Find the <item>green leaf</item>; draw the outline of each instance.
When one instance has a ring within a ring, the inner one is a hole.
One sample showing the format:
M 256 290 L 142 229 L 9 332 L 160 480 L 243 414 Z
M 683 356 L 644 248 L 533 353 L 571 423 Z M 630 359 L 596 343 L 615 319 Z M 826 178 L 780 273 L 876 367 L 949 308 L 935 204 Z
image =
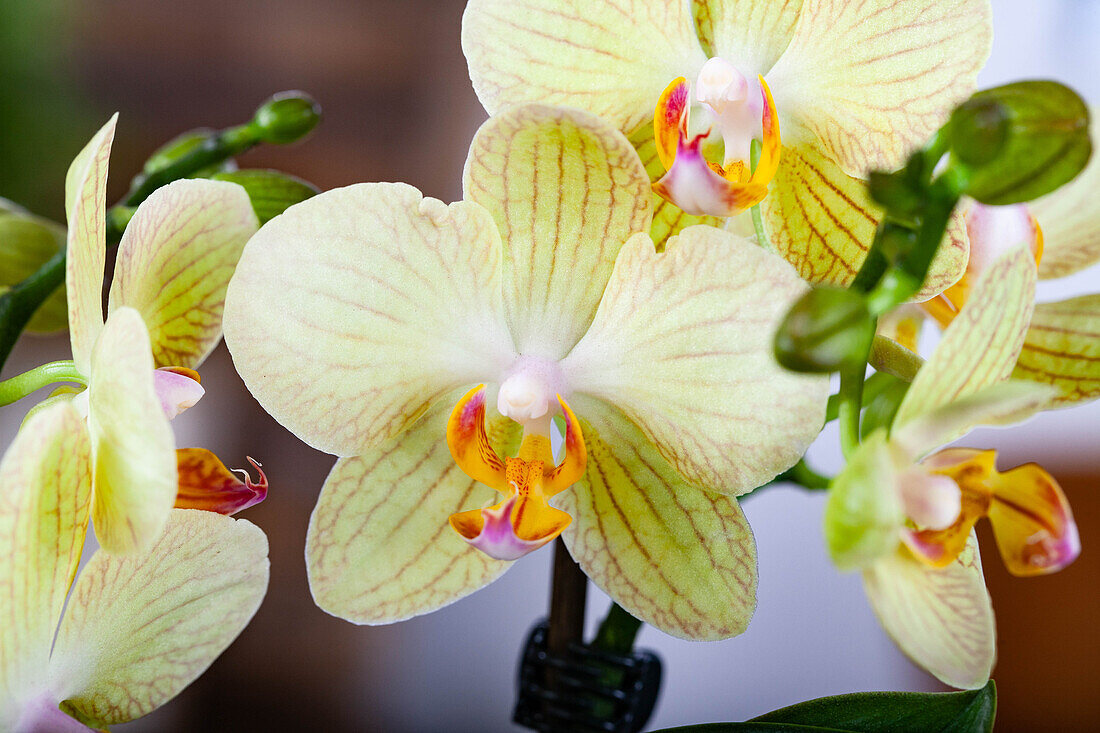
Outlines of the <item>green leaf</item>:
M 40 267 L 65 248 L 65 228 L 51 221 L 22 213 L 8 213 L 0 208 L 0 296 L 37 271 Z M 41 333 L 48 333 L 64 330 L 67 326 L 67 309 L 64 288 L 58 288 L 35 312 L 27 326 L 28 330 Z
M 1052 191 L 1073 179 L 1085 166 L 1089 159 L 1092 147 L 1089 136 L 1089 113 L 1086 104 L 1072 89 L 1053 81 L 1024 81 L 978 92 L 956 110 L 950 122 L 952 148 L 961 166 L 967 170 L 969 179 L 965 192 L 984 204 L 1003 205 L 1029 201 Z
M 670 728 L 655 733 L 748 733 L 811 732 L 876 733 L 887 730 L 896 733 L 986 733 L 992 731 L 996 708 L 996 688 L 992 679 L 982 689 L 950 693 L 879 692 L 859 693 L 820 698 L 777 710 L 743 723 L 719 723 Z
M 262 169 L 247 169 L 238 171 L 219 173 L 210 177 L 214 180 L 227 181 L 243 186 L 250 197 L 253 208 L 261 225 L 280 214 L 292 205 L 308 199 L 320 192 L 318 188 L 300 179 L 278 171 Z

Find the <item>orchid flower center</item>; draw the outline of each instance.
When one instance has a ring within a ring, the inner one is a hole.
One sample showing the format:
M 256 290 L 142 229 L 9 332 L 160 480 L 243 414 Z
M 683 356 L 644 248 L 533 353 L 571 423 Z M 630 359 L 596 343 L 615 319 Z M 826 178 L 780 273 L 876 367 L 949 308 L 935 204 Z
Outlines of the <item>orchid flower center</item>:
M 734 65 L 721 58 L 715 57 L 708 60 L 700 72 L 695 87 L 695 99 L 711 111 L 725 147 L 723 167 L 739 162 L 748 170 L 751 140 L 762 137 L 761 121 L 764 105 L 760 82 L 755 79 L 747 79 Z
M 587 455 L 578 420 L 559 395 L 555 400 L 565 419 L 564 443 L 565 455 L 561 463 L 556 465 L 552 455 L 549 428 L 552 412 L 541 390 L 547 382 L 538 378 L 545 364 L 529 364 L 509 375 L 504 384 L 511 382 L 506 393 L 503 387 L 497 403 L 526 419 L 523 441 L 517 456 L 502 459 L 491 445 L 485 427 L 485 394 L 483 385 L 468 392 L 452 411 L 447 430 L 448 445 L 457 464 L 467 475 L 504 495 L 504 499 L 493 506 L 459 512 L 450 516 L 450 525 L 466 542 L 496 559 L 510 561 L 518 558 L 554 539 L 571 523 L 571 516 L 549 505 L 548 499 L 567 489 L 584 475 Z M 545 423 L 546 432 L 533 431 L 527 426 Z
M 564 378 L 557 361 L 534 356 L 520 356 L 504 376 L 498 393 L 497 408 L 501 414 L 523 425 L 527 432 L 548 436 L 552 417 L 551 406 L 556 404 L 556 395 L 564 393 Z

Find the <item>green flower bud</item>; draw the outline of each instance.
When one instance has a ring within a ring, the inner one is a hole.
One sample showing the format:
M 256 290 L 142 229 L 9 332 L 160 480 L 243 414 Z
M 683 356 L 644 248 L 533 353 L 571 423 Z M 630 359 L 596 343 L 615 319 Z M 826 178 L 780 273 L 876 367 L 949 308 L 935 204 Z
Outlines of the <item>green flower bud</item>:
M 261 140 L 269 143 L 284 144 L 296 141 L 308 134 L 319 122 L 321 114 L 320 105 L 305 92 L 293 91 L 276 94 L 256 111 L 252 123 Z
M 779 326 L 775 339 L 775 353 L 777 361 L 787 369 L 800 372 L 835 372 L 846 366 L 857 366 L 864 363 L 874 335 L 875 325 L 861 293 L 830 287 L 815 287 L 796 302 Z
M 962 162 L 974 166 L 984 165 L 992 161 L 1002 152 L 1010 134 L 1010 123 L 1008 110 L 993 98 L 972 97 L 953 112 L 950 123 L 952 150 Z

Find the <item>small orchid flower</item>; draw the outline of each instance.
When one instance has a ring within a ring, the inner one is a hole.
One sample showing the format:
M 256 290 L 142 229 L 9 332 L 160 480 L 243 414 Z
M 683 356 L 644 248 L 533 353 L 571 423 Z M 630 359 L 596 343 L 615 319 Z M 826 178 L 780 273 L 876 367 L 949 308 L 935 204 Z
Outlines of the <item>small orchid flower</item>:
M 253 394 L 277 420 L 312 446 L 340 456 L 322 490 L 307 537 L 307 562 L 313 598 L 329 613 L 360 623 L 389 623 L 440 608 L 487 584 L 509 567 L 509 561 L 560 535 L 583 570 L 628 611 L 673 635 L 701 639 L 727 637 L 743 631 L 755 605 L 755 546 L 735 497 L 770 479 L 798 459 L 821 427 L 828 382 L 784 372 L 773 360 L 770 339 L 781 316 L 806 287 L 783 260 L 729 233 L 705 226 L 686 229 L 659 254 L 649 236 L 651 197 L 648 177 L 627 138 L 596 117 L 577 111 L 527 104 L 485 122 L 472 143 L 464 174 L 465 200 L 448 206 L 404 184 L 361 184 L 320 194 L 267 223 L 249 243 L 231 283 L 226 304 L 225 335 L 237 369 Z M 551 455 L 551 425 L 563 419 L 563 458 Z
M 1034 305 L 1035 267 L 1031 252 L 1016 246 L 992 261 L 971 285 L 969 299 L 948 328 L 932 357 L 921 367 L 900 406 L 888 436 L 882 428 L 862 443 L 831 487 L 825 515 L 826 536 L 831 556 L 840 568 L 862 568 L 867 595 L 882 625 L 906 654 L 944 682 L 959 687 L 978 687 L 988 679 L 995 652 L 992 610 L 985 587 L 973 527 L 982 516 L 990 519 L 1000 553 L 1011 573 L 1025 576 L 1053 572 L 1072 562 L 1081 549 L 1069 504 L 1055 480 L 1035 463 L 999 473 L 994 452 L 952 448 L 928 454 L 979 425 L 1002 425 L 1020 421 L 1044 407 L 1054 390 L 1046 385 L 1009 379 L 1023 344 Z
M 196 449 L 178 458 L 168 420 L 200 399 L 204 391 L 194 370 L 220 340 L 220 318 L 226 285 L 245 242 L 259 226 L 245 191 L 235 184 L 198 180 L 180 180 L 155 191 L 134 213 L 119 245 L 105 323 L 102 305 L 105 247 L 106 177 L 115 124 L 114 116 L 93 138 L 70 166 L 66 182 L 66 207 L 68 219 L 66 279 L 70 333 L 75 368 L 87 383 L 87 390 L 70 399 L 86 417 L 91 437 L 93 489 L 92 518 L 101 547 L 111 553 L 136 553 L 147 549 L 158 537 L 177 498 L 178 485 L 196 485 L 196 476 L 227 472 L 214 454 Z M 242 495 L 259 502 L 267 490 L 261 471 L 261 482 L 218 483 L 219 491 L 206 495 L 200 508 L 240 507 Z M 193 506 L 186 493 L 178 506 Z
M 882 213 L 869 198 L 862 180 L 870 170 L 899 168 L 911 148 L 923 144 L 971 92 L 992 44 L 991 12 L 988 0 L 804 0 L 797 2 L 770 0 L 589 0 L 470 0 L 464 14 L 462 43 L 476 94 L 491 115 L 517 103 L 534 101 L 578 107 L 609 120 L 634 142 L 659 192 L 652 233 L 658 243 L 691 223 L 721 225 L 724 217 L 758 201 L 769 243 L 810 282 L 846 285 L 856 276 Z M 928 299 L 957 280 L 966 262 L 966 234 L 957 217 L 919 296 Z M 761 163 L 750 178 L 750 142 L 762 141 Z M 731 219 L 728 226 L 742 232 L 743 220 Z M 699 125 L 688 125 L 688 106 Z
M 0 730 L 22 733 L 37 731 L 87 731 L 133 720 L 166 703 L 203 672 L 240 633 L 258 608 L 268 584 L 268 549 L 266 535 L 250 522 L 198 510 L 171 509 L 163 532 L 141 556 L 118 556 L 97 550 L 76 579 L 93 499 L 93 437 L 70 402 L 49 405 L 30 416 L 0 462 L 0 547 L 5 559 L 0 565 Z

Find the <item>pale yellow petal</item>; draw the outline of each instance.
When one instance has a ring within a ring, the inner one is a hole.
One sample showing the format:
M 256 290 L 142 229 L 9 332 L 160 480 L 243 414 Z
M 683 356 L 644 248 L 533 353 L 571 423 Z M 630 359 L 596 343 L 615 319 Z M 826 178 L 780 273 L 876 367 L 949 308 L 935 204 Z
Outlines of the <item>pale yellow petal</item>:
M 97 550 L 77 580 L 60 627 L 51 663 L 51 677 L 63 709 L 89 725 L 101 727 L 125 722 L 143 716 L 170 700 L 201 674 L 243 630 L 260 605 L 267 588 L 269 571 L 267 537 L 252 523 L 200 510 L 174 509 L 163 534 L 145 555 L 120 558 Z
M 723 57 L 748 78 L 767 73 L 790 44 L 803 0 L 692 0 L 692 6 L 700 39 L 709 55 Z
M 586 476 L 570 490 L 559 495 L 558 504 L 575 519 L 562 535 L 573 557 L 594 582 L 632 615 L 673 636 L 694 640 L 715 640 L 743 633 L 756 606 L 757 567 L 755 543 L 751 530 L 736 500 L 686 484 L 631 421 L 616 409 L 582 397 L 574 403 L 579 415 L 588 416 L 583 428 L 589 453 Z
M 70 337 L 74 361 L 78 369 L 87 375 L 94 341 L 103 325 L 102 294 L 106 240 L 106 188 L 109 158 L 117 119 L 117 112 L 95 135 L 73 161 L 67 172 L 65 187 L 66 216 L 68 221 L 66 276 Z
M 979 688 L 989 679 L 995 656 L 995 627 L 990 598 L 985 586 L 976 537 L 972 534 L 967 547 L 954 563 L 943 569 L 935 569 L 919 563 L 904 549 L 878 562 L 864 573 L 864 585 L 871 606 L 883 627 L 903 652 L 915 663 L 949 685 L 960 688 Z
M 1012 376 L 1018 379 L 1025 379 L 1053 385 L 1059 391 L 1054 404 L 1067 405 L 1093 399 L 1100 395 L 1100 293 L 1057 302 L 1037 304 Z
M 328 613 L 358 624 L 386 624 L 433 611 L 466 596 L 497 578 L 511 565 L 491 558 L 466 543 L 450 526 L 447 518 L 455 512 L 487 506 L 495 500 L 496 493 L 466 476 L 453 460 L 446 441 L 447 409 L 436 411 L 411 430 L 366 455 L 338 460 L 326 481 L 311 518 L 306 544 L 306 559 L 311 591 L 317 605 Z M 503 455 L 514 455 L 518 448 L 518 424 L 503 420 L 489 425 L 490 439 Z
M 221 339 L 221 321 L 226 289 L 245 244 L 259 226 L 246 191 L 236 184 L 196 179 L 175 181 L 155 191 L 136 211 L 120 241 L 110 296 L 109 310 L 128 305 L 140 312 L 149 331 L 156 366 L 197 367 Z
M 883 212 L 869 198 L 865 183 L 844 173 L 839 167 L 809 146 L 789 147 L 782 150 L 779 170 L 771 185 L 771 191 L 760 205 L 766 231 L 780 254 L 794 266 L 802 277 L 812 283 L 846 286 L 853 280 L 866 257 Z M 956 212 L 921 289 L 912 299 L 922 301 L 932 297 L 956 282 L 964 273 L 967 261 L 968 241 L 962 213 Z
M 946 121 L 952 109 L 974 92 L 976 76 L 988 57 L 992 39 L 990 0 L 894 0 L 805 0 L 791 43 L 767 77 L 780 109 L 785 138 L 812 143 L 850 175 L 864 175 L 872 168 L 891 170 L 900 166 L 911 149 L 921 145 Z
M 688 214 L 664 198 L 654 193 L 651 198 L 653 216 L 650 235 L 658 251 L 662 251 L 668 239 L 690 225 L 706 225 L 722 227 L 725 220 L 718 217 Z M 653 125 L 645 125 L 630 138 L 651 180 L 658 180 L 666 171 L 660 159 L 654 137 Z
M 1019 355 L 1034 307 L 1036 268 L 1030 252 L 1026 247 L 1020 247 L 1000 257 L 985 270 L 973 286 L 966 304 L 945 331 L 935 351 L 918 373 L 898 410 L 895 425 L 901 426 L 916 416 L 966 396 L 1008 377 Z
M 1100 208 L 1096 204 L 1096 193 L 1100 188 L 1100 155 L 1095 150 L 1100 134 L 1100 116 L 1097 108 L 1090 108 L 1090 133 L 1094 144 L 1094 151 L 1085 169 L 1071 182 L 1038 200 L 1028 203 L 1028 207 L 1036 218 L 1043 233 L 1043 253 L 1039 268 L 1039 278 L 1044 279 L 1062 277 L 1084 269 L 1100 261 Z
M 496 377 L 514 355 L 501 304 L 501 247 L 493 219 L 479 205 L 463 202 L 447 206 L 404 184 L 367 183 L 326 192 L 293 207 L 266 224 L 247 244 L 228 289 L 224 322 L 225 337 L 239 374 L 264 408 L 293 433 L 315 448 L 343 456 L 362 454 L 409 427 L 437 398 L 457 387 Z
M 760 485 L 795 463 L 821 430 L 829 380 L 817 375 L 799 375 L 782 369 L 773 358 L 773 334 L 778 323 L 806 287 L 790 266 L 778 257 L 726 231 L 703 226 L 689 228 L 670 241 L 664 254 L 656 253 L 647 234 L 637 235 L 624 246 L 591 329 L 562 364 L 568 385 L 577 392 L 591 394 L 619 407 L 635 422 L 688 481 L 712 491 L 739 495 Z
M 142 553 L 159 537 L 174 501 L 177 487 L 177 470 L 174 437 L 154 388 L 154 371 L 149 339 L 140 315 L 132 308 L 122 307 L 111 313 L 92 351 L 88 422 L 92 436 L 94 496 L 92 514 L 96 537 L 101 547 L 111 553 Z
M 82 419 L 68 404 L 58 404 L 38 412 L 24 424 L 0 462 L 0 595 L 0 729 L 11 730 L 23 702 L 43 691 L 50 650 L 66 596 L 79 562 L 88 518 L 91 489 L 90 442 Z
M 497 223 L 504 246 L 504 306 L 518 352 L 557 358 L 564 356 L 584 332 L 592 318 L 620 247 L 632 233 L 648 231 L 651 218 L 651 188 L 642 163 L 626 138 L 603 121 L 583 112 L 539 105 L 528 105 L 508 110 L 484 124 L 473 139 L 464 175 L 464 197 L 487 208 Z
M 677 76 L 694 77 L 707 58 L 700 47 L 688 3 L 635 0 L 471 0 L 463 16 L 462 43 L 474 89 L 486 110 L 495 115 L 510 105 L 536 102 L 581 108 L 603 118 L 627 134 L 652 121 L 654 105 L 662 90 Z

